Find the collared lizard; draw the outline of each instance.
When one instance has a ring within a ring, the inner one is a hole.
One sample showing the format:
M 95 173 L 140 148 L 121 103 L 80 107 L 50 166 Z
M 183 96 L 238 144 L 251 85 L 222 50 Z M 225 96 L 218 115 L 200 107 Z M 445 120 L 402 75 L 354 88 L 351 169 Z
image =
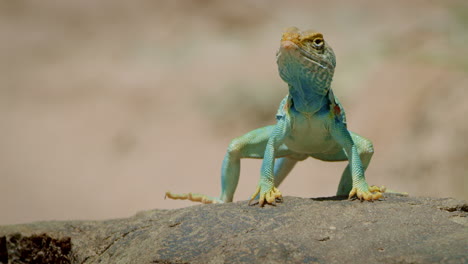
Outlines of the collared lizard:
M 166 197 L 173 199 L 185 199 L 207 203 L 219 203 L 232 202 L 235 190 L 237 186 L 240 172 L 240 162 L 242 158 L 263 158 L 260 180 L 256 190 L 252 196 L 249 204 L 258 196 L 260 206 L 282 201 L 282 194 L 277 188 L 293 168 L 297 162 L 310 157 L 325 161 L 350 161 L 342 174 L 336 195 L 346 195 L 350 198 L 355 196 L 362 200 L 372 201 L 381 198 L 385 188 L 367 185 L 364 174 L 373 154 L 373 146 L 371 141 L 347 129 L 345 112 L 342 106 L 334 95 L 331 87 L 336 61 L 334 53 L 331 47 L 324 39 L 322 34 L 314 31 L 301 31 L 294 27 L 286 30 L 282 36 L 279 50 L 276 55 L 279 73 L 280 77 L 288 84 L 289 92 L 281 102 L 276 117 L 276 124 L 260 128 L 247 133 L 240 137 L 233 139 L 228 148 L 222 164 L 221 179 L 222 185 L 220 197 L 211 197 L 206 195 L 190 193 L 182 194 L 166 193 Z

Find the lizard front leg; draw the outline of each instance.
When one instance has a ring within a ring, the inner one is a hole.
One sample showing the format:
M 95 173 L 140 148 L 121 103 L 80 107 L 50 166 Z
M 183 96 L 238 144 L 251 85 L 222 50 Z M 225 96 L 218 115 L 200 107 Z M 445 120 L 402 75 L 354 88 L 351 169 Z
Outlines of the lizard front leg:
M 261 169 L 261 175 L 259 183 L 255 192 L 252 196 L 249 204 L 259 195 L 259 205 L 264 207 L 264 204 L 273 204 L 278 199 L 280 202 L 282 199 L 282 194 L 275 186 L 274 167 L 275 169 L 275 158 L 278 157 L 278 149 L 282 144 L 284 139 L 290 131 L 290 124 L 288 116 L 282 116 L 278 121 L 274 128 L 274 129 L 269 138 L 266 146 Z
M 362 165 L 364 174 L 370 162 L 373 155 L 374 151 L 373 145 L 371 141 L 351 131 L 349 131 L 354 144 L 356 146 Z M 343 172 L 339 185 L 338 184 L 337 196 L 341 196 L 348 195 L 352 189 L 352 184 L 351 167 L 349 163 Z M 340 155 L 347 156 L 343 149 L 343 153 L 340 153 Z
M 374 152 L 373 145 L 371 141 L 349 130 L 353 141 L 356 146 L 364 171 L 365 172 L 371 160 L 372 156 Z M 351 191 L 353 189 L 352 184 L 352 179 L 350 165 L 348 164 L 345 169 L 342 175 L 338 188 L 337 192 L 337 196 L 341 196 L 348 195 Z M 377 188 L 370 186 L 376 190 L 380 190 L 382 192 L 394 194 L 404 196 L 408 196 L 408 193 L 404 192 L 401 192 L 389 189 L 384 186 Z M 345 155 L 345 153 L 337 155 L 341 158 L 341 155 Z
M 349 198 L 356 196 L 362 200 L 372 201 L 381 198 L 383 190 L 378 187 L 368 185 L 365 179 L 364 172 L 368 165 L 373 152 L 372 145 L 369 140 L 368 145 L 361 142 L 357 142 L 361 145 L 356 145 L 351 134 L 346 127 L 341 121 L 334 119 L 330 131 L 330 132 L 334 140 L 343 147 L 348 159 L 349 163 L 340 182 L 338 193 L 341 194 L 342 190 L 345 189 L 349 191 Z M 348 184 L 349 172 L 351 175 L 352 184 Z M 356 140 L 362 138 L 354 134 Z M 361 158 L 364 158 L 364 165 Z

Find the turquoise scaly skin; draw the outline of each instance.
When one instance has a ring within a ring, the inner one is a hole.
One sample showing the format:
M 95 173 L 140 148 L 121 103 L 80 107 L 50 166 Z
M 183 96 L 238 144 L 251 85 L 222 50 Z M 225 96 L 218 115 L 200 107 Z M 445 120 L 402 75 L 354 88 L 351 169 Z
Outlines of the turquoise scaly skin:
M 256 190 L 249 203 L 257 197 L 260 206 L 282 201 L 282 195 L 277 188 L 297 163 L 310 157 L 325 161 L 349 161 L 342 175 L 337 192 L 339 196 L 346 195 L 350 198 L 355 196 L 362 200 L 372 201 L 380 198 L 385 189 L 367 185 L 364 174 L 373 154 L 373 145 L 369 140 L 347 129 L 345 111 L 331 90 L 331 84 L 336 64 L 334 52 L 321 33 L 310 31 L 301 32 L 296 28 L 289 28 L 283 34 L 279 50 L 277 54 L 277 61 L 280 77 L 288 84 L 289 92 L 281 102 L 276 116 L 277 124 L 259 128 L 233 140 L 229 146 L 222 164 L 221 180 L 222 184 L 220 197 L 212 197 L 200 194 L 189 193 L 183 194 L 166 193 L 166 197 L 174 199 L 185 199 L 207 203 L 215 203 L 232 202 L 239 178 L 240 170 L 240 161 L 244 158 L 252 158 L 263 159 L 260 180 Z

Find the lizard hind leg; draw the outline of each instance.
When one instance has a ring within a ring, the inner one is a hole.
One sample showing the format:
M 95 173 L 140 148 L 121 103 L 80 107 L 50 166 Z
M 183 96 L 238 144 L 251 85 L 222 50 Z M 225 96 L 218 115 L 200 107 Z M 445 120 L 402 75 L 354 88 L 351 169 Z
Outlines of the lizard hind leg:
M 298 161 L 302 161 L 309 157 L 305 154 L 292 154 L 290 155 L 285 157 L 277 158 L 275 162 L 274 171 L 274 186 L 277 187 L 280 185 L 289 173 L 294 167 Z
M 236 190 L 239 178 L 241 158 L 256 158 L 261 159 L 263 156 L 266 144 L 274 126 L 267 126 L 249 132 L 239 137 L 232 140 L 228 148 L 222 164 L 221 175 L 221 195 L 217 198 L 201 194 L 191 193 L 177 194 L 167 191 L 165 197 L 172 199 L 187 200 L 205 203 L 223 203 L 232 202 L 235 190 Z

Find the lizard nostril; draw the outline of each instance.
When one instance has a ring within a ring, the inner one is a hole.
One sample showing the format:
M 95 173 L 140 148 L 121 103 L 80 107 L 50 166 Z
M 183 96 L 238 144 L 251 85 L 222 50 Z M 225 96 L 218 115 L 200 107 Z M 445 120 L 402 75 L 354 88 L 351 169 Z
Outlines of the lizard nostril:
M 289 50 L 294 49 L 296 45 L 291 41 L 287 40 L 283 41 L 282 40 L 281 44 L 284 49 Z

